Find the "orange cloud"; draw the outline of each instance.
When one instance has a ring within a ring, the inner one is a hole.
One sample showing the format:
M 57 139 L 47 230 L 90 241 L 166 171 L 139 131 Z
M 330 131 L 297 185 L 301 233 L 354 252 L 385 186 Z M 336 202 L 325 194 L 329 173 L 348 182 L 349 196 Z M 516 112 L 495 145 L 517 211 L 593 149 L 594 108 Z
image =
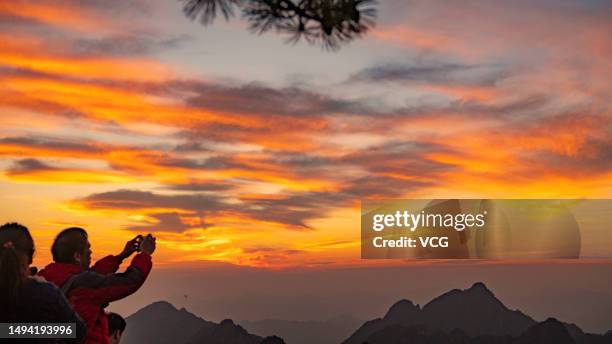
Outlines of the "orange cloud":
M 69 76 L 81 79 L 94 79 L 144 81 L 158 81 L 168 79 L 173 75 L 168 67 L 149 59 L 137 58 L 116 58 L 105 56 L 72 56 L 60 53 L 61 47 L 50 45 L 40 39 L 29 36 L 10 36 L 6 34 L 0 34 L 0 64 L 9 67 L 25 69 L 42 73 L 56 74 L 65 77 Z
M 378 27 L 374 30 L 372 30 L 371 35 L 377 39 L 408 47 L 441 50 L 448 49 L 449 47 L 454 41 L 452 37 L 442 34 L 415 28 L 405 25 Z
M 0 13 L 31 20 L 70 30 L 80 30 L 86 32 L 99 32 L 104 30 L 110 26 L 108 21 L 105 20 L 91 11 L 87 10 L 86 6 L 75 6 L 69 3 L 55 1 L 51 3 L 43 1 L 36 2 L 24 1 L 5 1 L 0 4 Z
M 133 176 L 129 176 L 123 173 L 108 171 L 72 170 L 74 169 L 55 169 L 51 170 L 47 170 L 26 172 L 10 172 L 6 173 L 6 176 L 15 181 L 39 183 L 51 183 L 55 184 L 59 183 L 78 184 L 105 183 L 125 183 L 138 181 Z
M 499 100 L 503 95 L 503 91 L 497 89 L 491 86 L 486 86 L 464 85 L 460 86 L 448 85 L 429 85 L 424 87 L 424 88 L 434 92 L 438 92 L 444 94 L 461 101 L 476 101 L 485 103 Z

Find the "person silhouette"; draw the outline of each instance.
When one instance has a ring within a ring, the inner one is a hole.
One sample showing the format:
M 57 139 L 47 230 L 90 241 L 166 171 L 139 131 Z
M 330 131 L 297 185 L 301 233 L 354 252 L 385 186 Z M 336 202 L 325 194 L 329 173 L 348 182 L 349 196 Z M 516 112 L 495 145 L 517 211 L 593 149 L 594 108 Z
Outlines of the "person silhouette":
M 118 255 L 108 255 L 90 267 L 92 251 L 87 232 L 83 228 L 72 227 L 61 231 L 54 240 L 52 247 L 53 262 L 40 271 L 39 275 L 56 284 L 64 292 L 78 314 L 86 321 L 88 327 L 86 344 L 109 344 L 108 322 L 107 315 L 104 309 L 111 302 L 125 298 L 138 290 L 145 281 L 152 267 L 151 255 L 155 250 L 155 238 L 150 234 L 145 237 L 138 236 L 127 242 L 123 251 Z M 140 251 L 132 260 L 125 272 L 116 273 L 123 260 L 137 251 Z

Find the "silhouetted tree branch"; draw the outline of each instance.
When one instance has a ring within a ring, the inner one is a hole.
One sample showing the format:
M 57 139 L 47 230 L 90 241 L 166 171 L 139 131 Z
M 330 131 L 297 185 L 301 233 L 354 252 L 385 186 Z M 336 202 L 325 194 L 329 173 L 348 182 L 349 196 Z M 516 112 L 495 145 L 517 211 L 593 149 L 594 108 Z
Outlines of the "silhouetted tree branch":
M 309 44 L 321 44 L 325 49 L 336 50 L 342 44 L 362 36 L 373 26 L 376 15 L 376 0 L 181 0 L 184 4 L 184 12 L 191 19 L 199 19 L 203 25 L 211 24 L 219 13 L 227 20 L 234 15 L 235 8 L 240 9 L 244 18 L 249 22 L 249 28 L 254 32 L 260 34 L 273 30 L 291 35 L 287 41 L 295 43 L 304 38 Z

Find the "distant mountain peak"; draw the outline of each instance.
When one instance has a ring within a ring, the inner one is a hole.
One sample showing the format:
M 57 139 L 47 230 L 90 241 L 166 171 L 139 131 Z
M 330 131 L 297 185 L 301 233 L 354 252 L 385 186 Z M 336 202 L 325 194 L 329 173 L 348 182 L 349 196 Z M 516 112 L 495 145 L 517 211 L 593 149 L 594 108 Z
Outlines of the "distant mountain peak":
M 415 306 L 413 302 L 409 300 L 405 299 L 400 299 L 402 300 L 397 301 L 391 308 L 395 307 L 406 306 L 414 307 Z
M 494 293 L 482 282 L 476 282 L 469 288 L 462 291 L 464 292 L 482 295 L 487 296 L 496 300 L 498 300 Z
M 232 319 L 224 319 L 218 324 L 224 327 L 229 326 L 234 327 L 235 325 L 235 324 Z
M 412 301 L 406 299 L 402 299 L 391 306 L 388 311 L 384 317 L 384 319 L 388 320 L 392 320 L 403 321 L 407 319 L 413 318 L 419 314 L 421 310 L 419 305 L 415 305 Z
M 455 304 L 454 307 L 458 307 L 457 303 L 473 307 L 491 307 L 501 309 L 507 309 L 505 305 L 499 300 L 491 290 L 487 288 L 485 284 L 481 282 L 475 282 L 470 288 L 461 290 L 462 289 L 453 289 L 433 299 L 423 307 L 423 310 L 429 310 L 438 307 L 449 307 L 448 303 Z
M 484 291 L 491 292 L 483 282 L 476 282 L 467 290 L 479 290 Z
M 175 306 L 170 303 L 166 301 L 156 301 L 146 306 L 142 309 L 160 309 L 177 310 Z
M 544 321 L 539 324 L 551 325 L 558 326 L 563 326 L 563 323 L 556 319 L 557 318 L 552 317 L 549 317 Z
M 179 310 L 173 305 L 166 301 L 157 301 L 148 305 L 129 316 L 126 319 L 128 325 L 122 339 L 122 343 L 143 343 L 154 344 L 171 342 L 176 343 L 185 343 L 203 326 L 209 326 L 211 323 L 195 315 L 184 309 Z
M 142 343 L 153 344 L 163 344 L 167 343 L 182 344 L 198 343 L 217 344 L 259 344 L 263 338 L 250 333 L 230 319 L 226 319 L 217 324 L 203 319 L 191 313 L 185 308 L 178 309 L 170 303 L 165 301 L 156 301 L 126 318 L 127 326 L 122 342 L 129 344 L 138 344 Z M 269 344 L 280 344 L 284 342 L 278 338 L 270 338 Z

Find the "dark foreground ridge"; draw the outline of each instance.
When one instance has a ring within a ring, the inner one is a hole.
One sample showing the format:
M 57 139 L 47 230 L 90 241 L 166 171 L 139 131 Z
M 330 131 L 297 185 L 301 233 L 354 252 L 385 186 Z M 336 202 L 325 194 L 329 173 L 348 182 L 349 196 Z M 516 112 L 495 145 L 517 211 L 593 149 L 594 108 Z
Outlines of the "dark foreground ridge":
M 401 300 L 394 304 L 383 318 L 378 318 L 365 323 L 342 344 L 389 344 L 419 344 L 423 343 L 450 344 L 550 344 L 597 344 L 612 343 L 612 334 L 600 335 L 586 334 L 576 325 L 564 323 L 552 318 L 539 323 L 517 310 L 509 310 L 484 284 L 480 282 L 465 290 L 454 289 L 432 300 L 422 308 L 407 300 Z

